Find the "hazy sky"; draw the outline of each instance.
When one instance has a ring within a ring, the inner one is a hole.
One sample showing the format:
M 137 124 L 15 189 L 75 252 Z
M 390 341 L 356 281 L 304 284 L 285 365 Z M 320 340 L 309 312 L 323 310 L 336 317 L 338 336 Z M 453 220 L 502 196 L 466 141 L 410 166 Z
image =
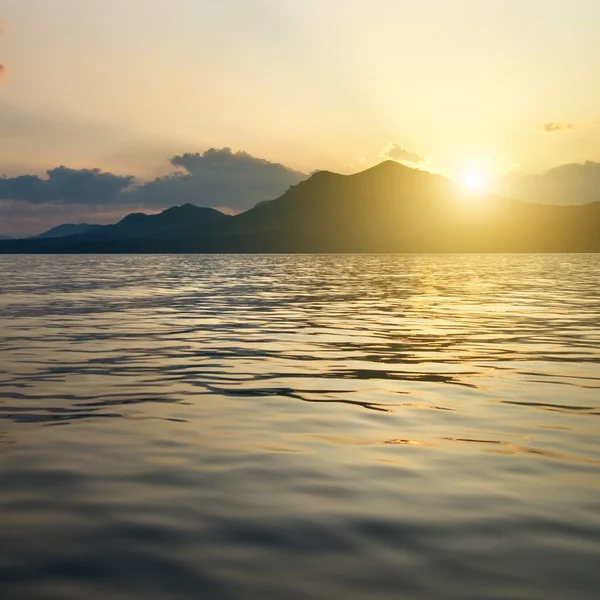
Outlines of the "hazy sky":
M 385 147 L 394 142 L 438 172 L 454 176 L 473 157 L 489 161 L 495 168 L 534 173 L 565 163 L 600 160 L 600 0 L 217 0 L 0 0 L 0 62 L 5 67 L 0 74 L 0 174 L 41 173 L 62 163 L 73 168 L 95 167 L 145 178 L 167 171 L 172 154 L 229 147 L 306 172 L 323 168 L 349 173 L 378 162 Z
M 7 171 L 54 166 L 62 162 L 74 166 L 128 167 L 127 161 L 154 162 L 171 152 L 230 146 L 304 170 L 319 168 L 349 169 L 375 159 L 386 143 L 395 142 L 428 158 L 443 172 L 465 157 L 478 154 L 500 157 L 529 171 L 567 162 L 600 159 L 600 2 L 596 0 L 274 0 L 107 0 L 96 2 L 77 0 L 1 0 L 0 8 L 3 25 L 0 60 L 7 68 L 0 88 L 3 141 L 0 158 Z M 542 130 L 545 123 L 573 124 L 573 128 L 550 132 Z

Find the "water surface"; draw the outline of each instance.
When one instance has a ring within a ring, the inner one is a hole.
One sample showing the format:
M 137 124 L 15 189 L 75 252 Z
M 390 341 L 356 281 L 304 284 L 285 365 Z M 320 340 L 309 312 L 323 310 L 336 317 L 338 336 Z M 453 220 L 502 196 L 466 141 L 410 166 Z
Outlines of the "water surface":
M 600 255 L 306 256 L 1 256 L 0 265 L 0 597 L 10 599 L 59 600 L 300 599 L 530 600 L 598 599 L 600 581 Z

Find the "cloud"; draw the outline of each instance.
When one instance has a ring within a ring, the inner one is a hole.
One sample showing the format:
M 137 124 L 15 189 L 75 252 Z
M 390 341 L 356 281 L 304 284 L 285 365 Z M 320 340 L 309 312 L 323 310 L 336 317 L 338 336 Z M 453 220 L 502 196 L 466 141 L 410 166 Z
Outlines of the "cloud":
M 574 163 L 561 165 L 536 175 L 514 176 L 508 181 L 508 187 L 506 194 L 519 199 L 535 202 L 570 205 L 583 204 L 600 200 L 600 162 L 587 161 L 583 163 Z
M 107 203 L 119 201 L 119 194 L 134 183 L 133 176 L 121 176 L 103 172 L 98 169 L 72 169 L 61 166 L 47 171 L 47 178 L 43 179 L 33 175 L 25 175 L 8 178 L 0 178 L 0 199 L 7 200 L 18 200 L 33 203 L 41 203 L 54 202 L 66 204 L 86 204 Z
M 204 206 L 227 207 L 237 212 L 250 208 L 260 201 L 278 197 L 289 187 L 305 179 L 308 175 L 280 164 L 254 157 L 246 152 L 232 152 L 231 148 L 217 149 L 212 148 L 203 153 L 188 153 L 172 156 L 171 165 L 179 169 L 168 175 L 148 182 L 135 185 L 135 177 L 128 175 L 118 175 L 98 169 L 72 169 L 62 166 L 46 171 L 46 178 L 30 175 L 0 178 L 0 199 L 22 201 L 32 203 L 91 204 L 102 204 L 117 203 L 164 207 L 189 202 Z
M 553 122 L 549 122 L 543 125 L 543 130 L 547 132 L 554 132 L 558 131 L 571 129 L 576 128 L 574 124 L 567 123 Z
M 260 201 L 276 198 L 290 187 L 307 178 L 307 174 L 289 168 L 281 164 L 255 157 L 244 151 L 233 152 L 230 148 L 217 149 L 212 148 L 203 153 L 189 153 L 173 156 L 171 160 L 172 165 L 183 170 L 173 174 L 155 179 L 125 194 L 148 206 L 163 206 L 188 202 L 204 206 L 225 207 L 237 212 L 251 208 Z
M 429 163 L 429 159 L 415 152 L 410 151 L 397 143 L 392 143 L 381 153 L 381 157 L 386 159 L 391 160 L 411 166 L 421 167 L 425 166 Z
M 136 182 L 133 176 L 123 176 L 95 169 L 71 169 L 63 166 L 47 171 L 44 178 L 33 175 L 22 175 L 14 177 L 0 177 L 0 202 L 4 200 L 1 214 L 2 234 L 22 236 L 23 232 L 38 233 L 54 224 L 79 221 L 89 212 L 92 216 L 98 211 L 123 216 L 129 212 L 142 210 L 148 212 L 186 203 L 214 207 L 229 213 L 236 213 L 249 209 L 259 202 L 276 198 L 290 187 L 307 178 L 307 174 L 289 168 L 281 164 L 255 157 L 244 151 L 233 152 L 230 148 L 217 149 L 213 148 L 203 153 L 187 153 L 173 156 L 170 161 L 173 170 L 171 174 L 143 183 Z M 48 223 L 48 227 L 40 226 L 40 222 Z M 59 216 L 50 218 L 51 214 Z

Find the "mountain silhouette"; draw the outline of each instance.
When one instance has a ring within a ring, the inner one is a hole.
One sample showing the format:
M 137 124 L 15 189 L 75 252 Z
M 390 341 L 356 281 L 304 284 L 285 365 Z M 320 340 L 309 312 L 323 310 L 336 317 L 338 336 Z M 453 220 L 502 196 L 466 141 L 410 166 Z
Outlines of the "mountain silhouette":
M 12 252 L 396 252 L 600 252 L 600 202 L 579 206 L 541 205 L 492 196 L 480 196 L 462 191 L 454 182 L 444 177 L 387 161 L 365 171 L 351 175 L 342 175 L 325 171 L 317 172 L 308 179 L 291 187 L 279 198 L 260 203 L 252 209 L 233 217 L 205 214 L 200 223 L 194 223 L 190 215 L 212 210 L 187 205 L 167 210 L 159 215 L 130 215 L 117 224 L 85 234 L 56 240 L 31 240 L 0 243 L 0 251 Z M 122 227 L 127 233 L 117 233 Z
M 95 225 L 84 223 L 79 224 L 63 224 L 52 228 L 38 235 L 32 237 L 39 238 L 47 238 L 64 237 L 72 235 L 76 235 L 86 233 L 95 228 L 102 227 L 99 225 Z
M 15 248 L 8 251 L 26 252 L 33 251 L 61 252 L 65 251 L 72 252 L 71 248 L 89 244 L 99 248 L 104 244 L 117 242 L 128 239 L 155 236 L 173 231 L 198 231 L 226 220 L 230 217 L 214 208 L 199 207 L 191 204 L 171 207 L 158 214 L 131 213 L 115 224 L 107 225 L 69 224 L 60 225 L 32 238 L 14 240 Z M 6 250 L 0 245 L 0 253 Z
M 133 238 L 156 235 L 175 230 L 184 230 L 190 228 L 196 230 L 200 230 L 209 226 L 213 226 L 229 219 L 229 216 L 213 208 L 201 207 L 188 203 L 181 206 L 174 206 L 157 214 L 131 213 L 115 224 L 105 226 L 93 232 L 94 237 L 99 239 L 106 238 L 114 239 Z

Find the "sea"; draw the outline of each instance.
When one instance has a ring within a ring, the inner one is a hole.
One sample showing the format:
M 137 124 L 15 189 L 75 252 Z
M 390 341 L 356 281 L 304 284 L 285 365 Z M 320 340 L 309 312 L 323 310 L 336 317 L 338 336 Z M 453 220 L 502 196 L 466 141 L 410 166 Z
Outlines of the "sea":
M 600 254 L 425 255 L 188 255 L 0 256 L 0 599 L 5 600 L 483 600 L 597 600 L 600 596 Z

